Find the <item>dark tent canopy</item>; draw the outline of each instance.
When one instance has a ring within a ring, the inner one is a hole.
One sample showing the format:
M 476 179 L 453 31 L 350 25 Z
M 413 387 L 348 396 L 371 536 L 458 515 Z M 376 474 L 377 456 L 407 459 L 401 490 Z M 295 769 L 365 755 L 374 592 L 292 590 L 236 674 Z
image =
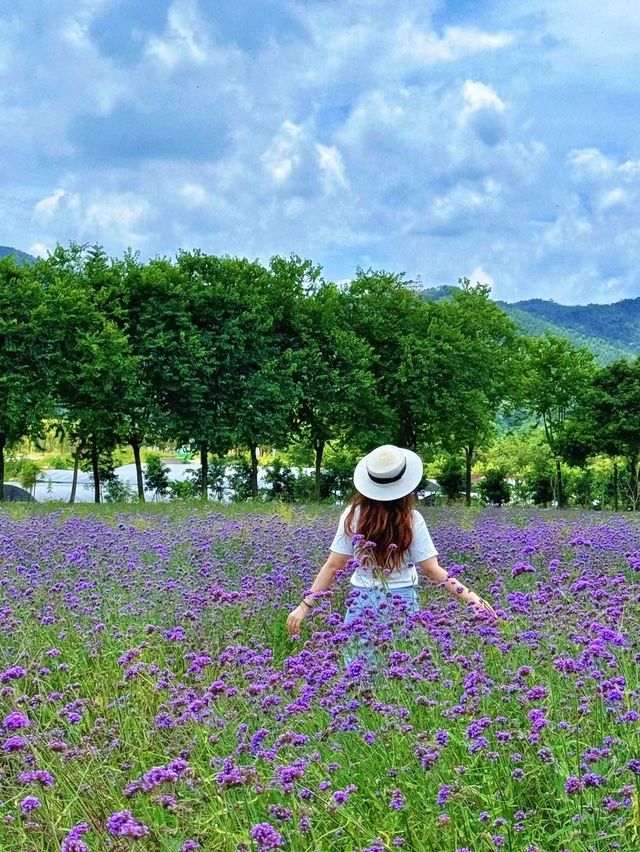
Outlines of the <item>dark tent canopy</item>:
M 4 500 L 12 502 L 35 502 L 35 499 L 24 489 L 18 486 L 8 484 L 4 483 Z

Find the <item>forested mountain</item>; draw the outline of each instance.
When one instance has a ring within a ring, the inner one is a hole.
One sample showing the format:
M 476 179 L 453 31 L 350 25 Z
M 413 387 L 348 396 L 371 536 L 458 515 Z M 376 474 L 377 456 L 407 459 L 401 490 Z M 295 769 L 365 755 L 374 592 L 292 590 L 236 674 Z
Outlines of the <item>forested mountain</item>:
M 577 345 L 588 347 L 603 366 L 620 357 L 634 357 L 640 354 L 640 297 L 607 305 L 601 304 L 591 304 L 584 306 L 565 306 L 551 300 L 533 299 L 511 303 L 500 300 L 495 301 L 518 325 L 524 332 L 534 335 L 542 335 L 546 332 L 565 337 Z M 437 300 L 450 297 L 453 292 L 460 288 L 448 285 L 423 290 L 421 296 L 427 300 Z
M 12 247 L 4 246 L 0 246 L 0 259 L 10 255 L 14 255 L 17 261 L 22 263 L 26 262 L 31 264 L 35 259 L 33 256 Z
M 635 353 L 640 353 L 640 297 L 631 299 L 626 299 L 610 304 L 594 304 L 571 306 L 559 304 L 551 300 L 532 299 L 513 303 L 510 307 L 519 309 L 560 326 L 568 328 L 586 336 L 608 340 L 621 346 L 631 348 Z M 502 308 L 508 303 L 497 302 Z

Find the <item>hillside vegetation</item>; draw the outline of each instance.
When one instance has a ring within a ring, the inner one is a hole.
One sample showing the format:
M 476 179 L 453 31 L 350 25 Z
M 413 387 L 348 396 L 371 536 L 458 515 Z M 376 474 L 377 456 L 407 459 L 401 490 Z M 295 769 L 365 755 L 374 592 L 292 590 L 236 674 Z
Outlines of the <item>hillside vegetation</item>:
M 624 300 L 610 305 L 594 304 L 583 306 L 565 306 L 549 300 L 533 299 L 511 303 L 496 299 L 496 304 L 509 315 L 524 333 L 537 336 L 547 333 L 566 338 L 576 345 L 588 348 L 602 366 L 620 358 L 635 357 L 640 351 L 640 298 Z M 425 301 L 437 301 L 450 298 L 453 293 L 461 288 L 451 285 L 423 289 L 421 296 Z

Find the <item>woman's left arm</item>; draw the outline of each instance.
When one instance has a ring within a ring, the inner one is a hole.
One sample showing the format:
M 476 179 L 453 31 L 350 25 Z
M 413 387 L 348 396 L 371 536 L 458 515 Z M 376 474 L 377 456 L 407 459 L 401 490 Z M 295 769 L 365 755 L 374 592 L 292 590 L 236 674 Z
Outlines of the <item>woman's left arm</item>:
M 311 587 L 311 591 L 289 615 L 287 621 L 287 631 L 292 636 L 298 636 L 302 622 L 313 607 L 313 599 L 315 594 L 328 590 L 334 582 L 336 573 L 345 567 L 351 556 L 330 551 L 327 559 L 319 571 Z

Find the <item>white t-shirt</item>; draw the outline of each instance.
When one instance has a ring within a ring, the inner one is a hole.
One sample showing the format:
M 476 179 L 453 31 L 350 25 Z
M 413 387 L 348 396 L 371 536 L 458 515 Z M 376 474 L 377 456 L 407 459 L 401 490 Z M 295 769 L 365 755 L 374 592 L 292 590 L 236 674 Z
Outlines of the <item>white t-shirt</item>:
M 425 521 L 422 515 L 414 508 L 413 513 L 413 538 L 409 550 L 404 553 L 404 564 L 387 575 L 386 584 L 389 588 L 418 585 L 418 576 L 415 564 L 439 554 L 432 540 Z M 351 535 L 346 535 L 344 527 L 346 518 L 350 510 L 348 505 L 341 515 L 336 533 L 330 547 L 332 551 L 345 555 L 354 556 L 354 548 Z M 361 588 L 382 588 L 383 584 L 381 580 L 372 576 L 371 569 L 364 566 L 358 566 L 351 576 L 351 584 Z M 357 528 L 358 513 L 356 513 L 354 528 Z

